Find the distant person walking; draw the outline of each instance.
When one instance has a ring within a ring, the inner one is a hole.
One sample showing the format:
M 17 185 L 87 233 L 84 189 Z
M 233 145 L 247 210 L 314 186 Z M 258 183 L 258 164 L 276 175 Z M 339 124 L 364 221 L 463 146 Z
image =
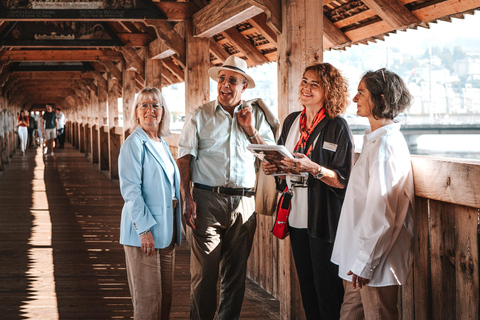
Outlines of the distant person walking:
M 44 154 L 48 154 L 49 150 L 51 155 L 54 156 L 54 152 L 53 150 L 55 146 L 56 131 L 57 121 L 57 115 L 53 110 L 53 106 L 46 104 L 46 111 L 43 116 L 44 124 L 44 136 L 46 143 L 46 148 L 44 148 Z
M 30 111 L 29 121 L 28 134 L 28 146 L 30 147 L 34 147 L 35 145 L 35 132 L 37 128 L 37 122 L 35 116 L 34 111 Z
M 20 110 L 19 116 L 17 118 L 18 136 L 19 138 L 22 155 L 25 155 L 25 150 L 27 145 L 28 135 L 29 118 L 26 114 L 24 110 Z
M 36 129 L 38 137 L 38 145 L 42 147 L 43 147 L 43 129 L 44 131 L 43 111 L 41 111 L 38 116 L 37 119 L 37 129 Z
M 56 125 L 57 131 L 57 139 L 59 144 L 59 148 L 62 149 L 64 148 L 65 136 L 65 117 L 60 108 L 56 107 L 57 123 L 57 127 Z

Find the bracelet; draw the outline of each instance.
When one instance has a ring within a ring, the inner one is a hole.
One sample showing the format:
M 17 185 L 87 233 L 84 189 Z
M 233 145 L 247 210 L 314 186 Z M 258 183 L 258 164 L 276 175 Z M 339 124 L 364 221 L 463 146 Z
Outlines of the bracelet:
M 139 232 L 139 236 L 145 235 L 146 234 L 150 232 L 150 229 L 148 229 L 144 231 L 140 233 Z
M 251 140 L 255 138 L 258 134 L 258 130 L 257 129 L 254 135 L 250 137 L 251 136 L 247 137 Z

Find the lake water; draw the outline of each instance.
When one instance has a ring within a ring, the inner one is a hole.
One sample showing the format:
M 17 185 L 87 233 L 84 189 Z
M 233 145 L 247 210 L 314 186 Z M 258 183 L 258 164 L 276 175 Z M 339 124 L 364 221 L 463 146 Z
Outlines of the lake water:
M 480 160 L 480 135 L 470 134 L 472 135 L 452 135 L 447 134 L 443 135 L 422 135 L 417 140 L 417 148 L 410 150 L 411 154 L 422 155 L 426 155 L 442 157 L 458 158 L 467 159 Z M 354 135 L 355 144 L 357 150 L 360 150 L 363 142 L 363 135 Z

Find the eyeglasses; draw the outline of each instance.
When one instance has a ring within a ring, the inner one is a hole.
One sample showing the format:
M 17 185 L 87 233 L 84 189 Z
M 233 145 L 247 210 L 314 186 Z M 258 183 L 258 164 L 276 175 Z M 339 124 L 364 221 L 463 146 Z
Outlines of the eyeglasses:
M 387 69 L 385 68 L 380 68 L 382 69 L 378 69 L 378 70 L 374 72 L 376 73 L 381 71 L 384 82 L 386 82 L 385 73 L 383 72 Z
M 139 103 L 138 102 L 137 107 L 143 109 L 141 110 L 146 110 L 149 106 L 152 107 L 153 110 L 158 110 L 159 107 L 160 109 L 160 105 L 157 103 L 148 103 L 142 102 L 144 103 Z
M 218 79 L 218 83 L 221 84 L 225 82 L 226 81 L 228 81 L 229 84 L 233 86 L 237 85 L 239 82 L 243 82 L 243 80 L 235 78 L 236 77 L 229 77 L 228 79 L 224 76 L 220 76 Z

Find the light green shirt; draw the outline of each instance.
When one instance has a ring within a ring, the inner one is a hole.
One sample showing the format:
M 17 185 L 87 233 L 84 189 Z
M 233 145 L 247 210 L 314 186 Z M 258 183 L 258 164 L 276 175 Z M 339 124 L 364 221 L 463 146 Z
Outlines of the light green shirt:
M 253 188 L 255 183 L 254 155 L 245 148 L 251 143 L 246 134 L 237 121 L 237 113 L 243 105 L 243 102 L 235 108 L 233 117 L 219 105 L 217 101 L 212 101 L 193 110 L 188 116 L 180 136 L 178 156 L 180 158 L 186 155 L 192 155 L 191 178 L 193 182 L 211 186 L 221 186 L 235 188 Z M 273 134 L 263 112 L 260 108 L 253 106 L 254 125 L 260 135 L 267 144 L 275 144 Z

